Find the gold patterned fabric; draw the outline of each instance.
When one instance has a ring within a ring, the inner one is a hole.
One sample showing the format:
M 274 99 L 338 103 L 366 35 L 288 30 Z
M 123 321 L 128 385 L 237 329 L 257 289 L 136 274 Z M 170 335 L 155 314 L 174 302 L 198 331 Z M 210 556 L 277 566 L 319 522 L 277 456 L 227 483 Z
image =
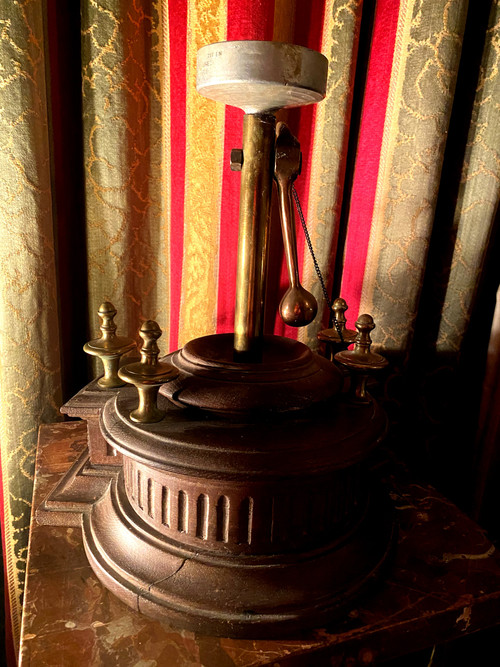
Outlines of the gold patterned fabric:
M 399 20 L 397 42 L 387 108 L 375 203 L 375 214 L 372 221 L 360 311 L 373 313 L 378 329 L 377 341 L 387 350 L 407 350 L 418 308 L 418 296 L 422 287 L 439 185 L 447 131 L 449 125 L 467 8 L 466 1 L 435 0 L 432 4 L 432 11 L 422 12 L 422 3 L 412 0 L 403 2 Z
M 459 64 L 468 3 L 463 0 L 427 2 L 403 0 L 399 8 L 387 101 L 383 123 L 383 132 L 380 152 L 374 166 L 377 173 L 366 257 L 363 261 L 354 255 L 353 247 L 348 245 L 347 262 L 352 264 L 356 273 L 361 272 L 361 297 L 359 301 L 359 312 L 371 312 L 377 324 L 376 341 L 388 350 L 404 353 L 410 346 L 426 265 L 426 258 L 430 242 L 448 128 L 452 109 L 454 88 Z M 343 289 L 347 299 L 351 288 L 344 275 Z M 362 192 L 355 191 L 352 196 L 363 196 Z
M 309 204 L 307 212 L 311 238 L 318 262 L 326 282 L 330 286 L 332 281 L 343 191 L 355 70 L 362 6 L 362 2 L 354 0 L 349 3 L 332 0 L 326 3 L 323 33 L 322 51 L 329 59 L 328 86 L 325 101 L 317 107 L 311 169 L 311 182 L 309 190 Z M 314 349 L 318 347 L 317 332 L 328 325 L 329 312 L 325 307 L 321 287 L 310 254 L 305 254 L 303 277 L 304 284 L 309 285 L 319 304 L 323 304 L 322 312 L 311 325 L 300 330 L 299 339 Z
M 169 239 L 168 188 L 169 144 L 165 138 L 163 125 L 169 114 L 164 88 L 169 84 L 164 69 L 163 41 L 165 28 L 159 8 L 152 1 L 133 4 L 127 9 L 120 0 L 82 2 L 82 65 L 83 129 L 89 309 L 93 330 L 97 327 L 96 313 L 100 303 L 109 299 L 119 310 L 118 323 L 122 330 L 134 332 L 145 319 L 156 319 L 162 328 L 166 327 L 169 281 L 167 248 Z
M 484 47 L 478 82 L 467 141 L 453 221 L 452 236 L 455 240 L 453 247 L 449 278 L 443 305 L 437 343 L 437 350 L 459 353 L 470 318 L 479 283 L 478 279 L 484 264 L 492 235 L 500 197 L 500 73 L 500 6 L 496 1 L 492 7 Z
M 388 407 L 402 408 L 401 383 L 411 377 L 420 402 L 437 405 L 430 388 L 439 359 L 420 365 L 422 348 L 446 355 L 448 367 L 458 368 L 470 319 L 474 315 L 494 233 L 500 187 L 498 132 L 500 2 L 493 0 L 490 18 L 472 40 L 465 39 L 476 26 L 466 0 L 315 0 L 300 3 L 289 0 L 145 0 L 128 4 L 120 0 L 81 0 L 81 70 L 70 73 L 82 82 L 81 110 L 72 130 L 82 132 L 85 211 L 82 215 L 86 246 L 71 248 L 71 264 L 86 270 L 88 336 L 98 334 L 97 308 L 106 299 L 117 307 L 119 333 L 136 336 L 142 321 L 155 318 L 165 332 L 159 345 L 163 354 L 197 336 L 232 330 L 240 176 L 229 171 L 229 150 L 241 146 L 241 113 L 203 98 L 195 92 L 196 51 L 206 43 L 228 39 L 284 39 L 322 51 L 330 60 L 327 96 L 322 104 L 289 115 L 289 122 L 302 143 L 304 172 L 297 183 L 317 260 L 329 290 L 340 288 L 350 307 L 347 315 L 350 328 L 359 312 L 372 312 L 377 324 L 373 339 L 396 359 L 385 389 Z M 64 277 L 55 242 L 60 228 L 55 210 L 58 157 L 49 120 L 52 106 L 65 104 L 51 86 L 53 34 L 44 2 L 0 0 L 0 167 L 2 215 L 0 253 L 0 423 L 4 565 L 14 641 L 18 640 L 37 426 L 59 418 L 62 349 L 74 332 L 67 331 L 58 304 Z M 448 137 L 465 111 L 456 103 L 465 80 L 460 74 L 467 42 L 467 55 L 483 52 L 471 118 L 465 118 L 464 148 L 454 177 Z M 299 231 L 299 258 L 303 283 L 320 301 L 319 319 L 300 332 L 277 325 L 276 331 L 299 339 L 316 349 L 318 331 L 330 317 L 311 258 Z M 271 291 L 285 291 L 279 284 L 280 251 L 271 258 L 277 267 Z M 429 293 L 435 301 L 433 326 L 425 316 Z M 440 387 L 441 394 L 455 384 L 456 375 L 447 375 Z M 442 210 L 450 211 L 451 225 L 444 224 Z M 480 374 L 470 388 L 479 391 Z M 72 373 L 63 355 L 65 373 Z M 371 43 L 361 45 L 360 34 Z M 332 287 L 334 274 L 342 278 Z
M 47 121 L 46 56 L 44 45 L 43 5 L 39 2 L 2 0 L 0 4 L 1 28 L 0 53 L 0 211 L 0 436 L 3 503 L 2 530 L 6 593 L 11 615 L 5 622 L 17 642 L 20 628 L 22 595 L 27 554 L 35 449 L 39 424 L 56 420 L 61 401 L 60 384 L 59 320 L 56 277 L 52 200 L 49 130 Z
M 187 17 L 186 88 L 186 168 L 185 174 L 183 264 L 179 320 L 179 345 L 183 345 L 192 338 L 216 332 L 217 310 L 213 307 L 217 297 L 218 242 L 222 192 L 220 188 L 224 141 L 225 110 L 223 105 L 214 104 L 199 95 L 195 90 L 197 50 L 208 43 L 226 40 L 227 2 L 223 0 L 201 0 L 196 3 L 189 3 Z M 199 299 L 200 289 L 204 295 L 204 299 Z
M 409 370 L 407 374 L 411 396 L 417 406 L 411 448 L 441 483 L 445 491 L 454 498 L 465 498 L 472 508 L 474 495 L 481 502 L 475 488 L 478 473 L 476 467 L 483 457 L 481 447 L 475 447 L 480 410 L 481 387 L 486 369 L 489 333 L 495 305 L 495 295 L 498 285 L 497 258 L 498 252 L 498 209 L 500 175 L 498 121 L 498 103 L 500 92 L 498 77 L 499 2 L 494 1 L 485 20 L 481 41 L 474 37 L 478 50 L 477 80 L 468 109 L 459 87 L 464 85 L 464 76 L 459 77 L 454 106 L 455 127 L 450 126 L 452 136 L 448 139 L 422 296 L 419 306 L 414 344 L 409 352 Z M 467 114 L 468 126 L 463 125 L 464 135 L 459 137 L 456 131 L 458 107 Z M 494 487 L 498 484 L 498 476 L 492 475 L 488 482 Z M 462 59 L 471 55 L 471 41 Z M 499 454 L 493 454 L 490 447 L 489 457 L 495 458 Z

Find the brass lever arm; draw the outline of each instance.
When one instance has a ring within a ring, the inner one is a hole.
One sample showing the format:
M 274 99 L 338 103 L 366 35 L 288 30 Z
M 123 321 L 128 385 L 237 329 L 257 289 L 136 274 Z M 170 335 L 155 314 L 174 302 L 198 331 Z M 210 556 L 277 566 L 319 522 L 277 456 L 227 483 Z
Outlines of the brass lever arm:
M 284 123 L 280 122 L 276 128 L 275 161 L 274 176 L 277 186 L 284 247 L 290 286 L 280 304 L 280 314 L 285 323 L 292 326 L 303 326 L 312 322 L 317 312 L 317 303 L 315 297 L 301 286 L 298 265 L 295 225 L 292 196 L 292 184 L 300 172 L 301 164 L 300 144 Z

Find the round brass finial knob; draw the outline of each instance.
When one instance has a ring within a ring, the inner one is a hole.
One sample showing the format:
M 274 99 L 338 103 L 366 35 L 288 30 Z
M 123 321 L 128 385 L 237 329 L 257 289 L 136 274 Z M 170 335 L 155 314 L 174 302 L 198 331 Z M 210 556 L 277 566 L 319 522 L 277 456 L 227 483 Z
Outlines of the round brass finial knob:
M 143 323 L 139 333 L 144 342 L 141 351 L 141 361 L 121 368 L 118 373 L 120 378 L 126 382 L 136 386 L 139 396 L 139 407 L 130 413 L 130 420 L 141 423 L 152 423 L 160 421 L 166 413 L 157 407 L 157 395 L 161 385 L 176 378 L 179 374 L 176 368 L 167 362 L 158 362 L 159 350 L 156 340 L 163 334 L 156 321 L 148 320 Z
M 320 331 L 317 335 L 318 339 L 334 346 L 337 351 L 345 349 L 356 340 L 357 335 L 357 331 L 347 329 L 345 313 L 348 309 L 348 305 L 344 299 L 339 297 L 334 302 L 332 306 L 334 323 L 334 327 Z
M 353 383 L 353 393 L 356 399 L 363 402 L 369 401 L 369 397 L 366 391 L 366 383 L 370 373 L 380 370 L 387 366 L 388 362 L 382 355 L 371 351 L 371 339 L 370 332 L 376 327 L 373 318 L 368 314 L 361 314 L 355 324 L 358 333 L 352 350 L 344 350 L 335 354 L 335 360 L 347 368 L 357 376 L 357 381 Z
M 136 347 L 136 343 L 132 338 L 120 337 L 116 335 L 116 325 L 114 321 L 117 311 L 111 302 L 106 301 L 101 304 L 98 310 L 98 314 L 101 320 L 100 331 L 101 329 L 101 337 L 90 341 L 85 344 L 83 348 L 86 353 L 100 358 L 103 364 L 104 372 L 104 376 L 99 379 L 97 383 L 102 388 L 108 389 L 123 386 L 123 382 L 118 376 L 118 371 L 120 360 L 122 356 Z
M 345 313 L 348 309 L 348 306 L 346 302 L 343 298 L 339 297 L 333 302 L 332 308 L 336 322 L 339 324 L 339 328 L 344 332 L 346 328 L 346 322 Z
M 346 350 L 350 344 L 354 342 L 357 336 L 357 331 L 351 330 L 346 328 L 346 320 L 345 313 L 348 309 L 348 305 L 344 299 L 339 297 L 334 302 L 332 306 L 333 316 L 333 327 L 318 332 L 317 336 L 320 341 L 326 343 L 326 355 L 332 362 L 336 353 L 342 350 Z

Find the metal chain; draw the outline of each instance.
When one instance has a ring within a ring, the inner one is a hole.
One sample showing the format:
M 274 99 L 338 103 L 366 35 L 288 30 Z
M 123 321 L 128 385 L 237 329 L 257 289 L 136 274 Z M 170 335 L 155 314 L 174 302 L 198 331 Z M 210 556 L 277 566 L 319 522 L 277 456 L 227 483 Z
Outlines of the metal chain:
M 295 204 L 308 247 L 318 279 L 319 279 L 324 298 L 332 315 L 332 319 L 333 323 L 342 343 L 344 342 L 342 331 L 339 324 L 336 319 L 333 305 L 326 288 L 323 276 L 316 258 L 301 206 L 297 191 L 292 184 L 292 192 Z

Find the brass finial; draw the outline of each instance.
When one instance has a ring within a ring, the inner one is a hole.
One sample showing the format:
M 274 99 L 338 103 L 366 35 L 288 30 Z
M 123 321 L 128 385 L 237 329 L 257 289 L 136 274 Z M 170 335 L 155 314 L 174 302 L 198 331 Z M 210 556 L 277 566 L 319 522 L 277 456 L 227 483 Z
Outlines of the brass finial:
M 114 321 L 117 311 L 111 302 L 103 302 L 98 309 L 98 314 L 101 320 L 100 331 L 101 329 L 101 337 L 90 341 L 85 344 L 83 349 L 88 354 L 99 357 L 103 364 L 104 372 L 104 376 L 98 380 L 98 385 L 102 388 L 108 389 L 123 386 L 123 382 L 118 376 L 118 371 L 120 360 L 122 356 L 136 347 L 136 342 L 131 338 L 122 337 L 116 336 L 116 325 Z
M 166 413 L 157 407 L 157 395 L 161 385 L 176 378 L 178 374 L 177 368 L 168 363 L 158 361 L 159 349 L 156 341 L 163 334 L 156 321 L 148 320 L 143 323 L 139 333 L 144 342 L 141 351 L 141 361 L 121 368 L 118 373 L 120 378 L 126 382 L 136 386 L 139 396 L 139 407 L 130 413 L 130 420 L 141 423 L 152 423 L 160 421 Z
M 357 331 L 347 329 L 345 313 L 348 309 L 348 305 L 344 299 L 339 297 L 334 302 L 332 306 L 334 321 L 334 327 L 318 332 L 318 339 L 326 343 L 329 354 L 329 357 L 332 361 L 335 353 L 345 349 L 356 340 L 357 335 Z
M 344 334 L 346 330 L 346 320 L 345 313 L 348 309 L 348 305 L 344 299 L 339 297 L 334 302 L 332 308 L 334 312 L 334 318 L 338 325 L 338 329 Z
M 353 394 L 357 401 L 366 402 L 370 400 L 366 390 L 366 383 L 370 373 L 383 369 L 388 363 L 386 359 L 381 355 L 371 351 L 371 345 L 372 341 L 369 333 L 376 327 L 372 317 L 367 314 L 361 314 L 355 324 L 356 328 L 358 332 L 356 338 L 353 350 L 344 350 L 335 354 L 335 360 L 346 367 L 357 376 L 357 381 L 353 383 Z

